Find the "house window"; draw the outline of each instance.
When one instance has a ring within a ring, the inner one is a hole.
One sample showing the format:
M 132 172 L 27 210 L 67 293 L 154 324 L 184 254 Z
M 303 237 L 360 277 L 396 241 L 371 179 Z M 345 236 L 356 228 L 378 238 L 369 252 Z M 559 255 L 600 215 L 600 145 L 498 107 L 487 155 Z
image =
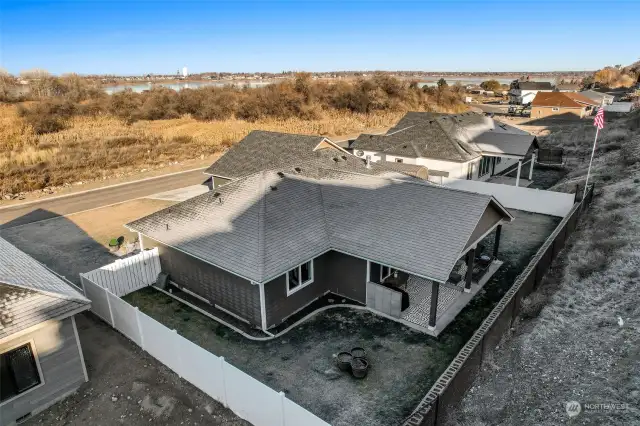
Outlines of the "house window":
M 0 354 L 0 402 L 4 402 L 37 386 L 42 383 L 40 372 L 34 355 L 30 343 L 28 343 Z
M 482 157 L 479 167 L 479 177 L 488 174 L 490 170 L 491 158 L 492 157 Z
M 289 271 L 286 276 L 287 290 L 287 295 L 289 295 L 312 283 L 314 278 L 313 264 L 313 260 L 306 262 Z
M 380 282 L 382 282 L 387 278 L 392 275 L 395 271 L 395 270 L 389 267 L 390 266 L 380 265 Z
M 467 174 L 467 180 L 471 180 L 473 179 L 473 175 L 474 163 L 468 163 Z
M 560 110 L 560 108 L 558 107 L 552 107 L 552 111 L 555 112 L 559 112 Z
M 502 157 L 495 157 L 496 159 L 496 164 L 500 164 L 502 159 Z
M 403 159 L 399 158 L 396 158 L 395 161 L 397 163 L 403 163 Z

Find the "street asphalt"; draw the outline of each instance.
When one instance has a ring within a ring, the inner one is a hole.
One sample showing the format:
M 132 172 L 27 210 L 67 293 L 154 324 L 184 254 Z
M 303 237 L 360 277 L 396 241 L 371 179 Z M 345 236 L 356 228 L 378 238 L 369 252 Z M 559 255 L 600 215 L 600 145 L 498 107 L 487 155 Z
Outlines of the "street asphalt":
M 162 192 L 204 183 L 208 176 L 203 174 L 204 168 L 185 172 L 157 177 L 63 196 L 47 198 L 33 202 L 29 202 L 0 208 L 0 229 L 5 229 L 17 226 L 40 221 L 119 203 L 143 197 Z

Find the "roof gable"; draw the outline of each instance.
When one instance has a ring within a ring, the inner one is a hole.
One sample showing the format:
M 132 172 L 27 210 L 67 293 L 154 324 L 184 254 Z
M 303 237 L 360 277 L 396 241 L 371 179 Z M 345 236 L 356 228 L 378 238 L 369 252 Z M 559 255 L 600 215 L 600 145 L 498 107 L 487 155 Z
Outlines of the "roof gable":
M 18 287 L 49 295 L 60 299 L 77 301 L 83 303 L 89 303 L 90 301 L 43 265 L 2 238 L 0 238 L 0 282 L 16 287 Z
M 249 175 L 260 171 L 278 167 L 282 167 L 312 156 L 314 152 L 322 151 L 326 149 L 333 150 L 337 152 L 346 152 L 324 137 L 255 130 L 230 148 L 227 152 L 208 168 L 205 173 L 216 176 L 234 179 Z

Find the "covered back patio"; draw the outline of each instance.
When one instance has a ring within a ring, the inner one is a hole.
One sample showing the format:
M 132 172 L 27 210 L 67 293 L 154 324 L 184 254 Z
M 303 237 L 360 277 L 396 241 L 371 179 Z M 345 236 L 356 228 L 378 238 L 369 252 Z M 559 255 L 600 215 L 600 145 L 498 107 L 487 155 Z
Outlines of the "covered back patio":
M 498 270 L 503 263 L 499 258 L 500 239 L 503 225 L 499 223 L 461 254 L 460 258 L 455 264 L 446 282 L 441 282 L 405 272 L 389 266 L 369 261 L 368 265 L 366 305 L 375 312 L 430 335 L 437 337 L 452 321 Z

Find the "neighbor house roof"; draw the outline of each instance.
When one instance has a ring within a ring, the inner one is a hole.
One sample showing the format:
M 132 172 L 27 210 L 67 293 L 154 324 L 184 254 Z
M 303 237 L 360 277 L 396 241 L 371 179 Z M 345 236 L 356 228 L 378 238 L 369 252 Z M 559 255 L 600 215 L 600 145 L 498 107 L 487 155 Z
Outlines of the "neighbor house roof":
M 496 121 L 483 115 L 470 112 L 459 114 L 444 114 L 424 112 L 408 112 L 398 123 L 384 135 L 360 135 L 352 145 L 353 149 L 357 156 L 359 150 L 368 150 L 398 156 L 417 158 L 428 158 L 448 161 L 465 162 L 481 156 L 487 147 L 489 153 L 501 152 L 489 147 L 493 138 L 504 148 L 508 146 L 514 147 L 508 154 L 517 155 L 521 152 L 527 152 L 534 141 L 535 136 L 513 126 Z M 476 142 L 482 142 L 482 146 Z
M 601 105 L 603 101 L 603 100 L 608 99 L 613 100 L 615 97 L 612 95 L 606 93 L 602 93 L 597 91 L 591 90 L 585 90 L 578 93 L 585 97 L 597 103 L 597 105 Z
M 346 152 L 328 139 L 322 136 L 304 135 L 254 130 L 233 146 L 221 157 L 207 169 L 205 173 L 216 176 L 233 179 L 249 175 L 260 171 L 283 166 L 290 164 L 313 155 L 314 151 L 328 149 L 340 152 Z
M 446 280 L 483 214 L 489 208 L 497 209 L 506 221 L 513 218 L 490 196 L 452 190 L 421 181 L 389 178 L 307 165 L 299 168 L 299 172 L 264 171 L 231 182 L 217 189 L 132 222 L 126 226 L 164 244 L 174 247 L 195 257 L 254 282 L 268 282 L 297 265 L 332 249 L 380 263 L 442 282 Z
M 565 108 L 582 108 L 585 106 L 598 106 L 599 104 L 579 93 L 563 92 L 539 92 L 533 100 L 532 102 L 532 106 L 562 107 Z
M 549 82 L 526 81 L 520 81 L 522 82 L 518 82 L 518 88 L 521 90 L 551 90 L 553 89 L 553 85 Z
M 41 264 L 0 237 L 0 339 L 49 319 L 63 317 L 67 314 L 89 308 L 90 301 L 64 281 Z
M 560 84 L 556 85 L 556 89 L 559 90 L 579 90 L 581 87 L 581 85 L 576 83 L 562 83 L 564 84 Z

